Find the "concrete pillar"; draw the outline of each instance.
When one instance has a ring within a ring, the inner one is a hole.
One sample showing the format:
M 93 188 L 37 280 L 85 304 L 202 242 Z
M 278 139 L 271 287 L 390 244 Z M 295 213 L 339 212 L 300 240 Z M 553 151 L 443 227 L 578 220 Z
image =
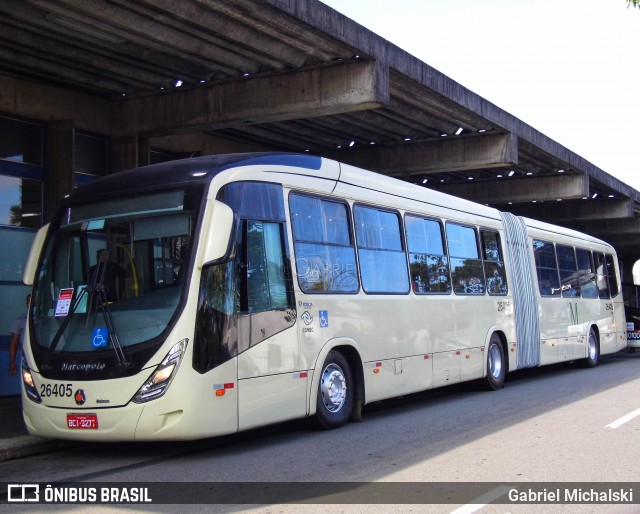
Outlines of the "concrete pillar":
M 145 166 L 150 164 L 150 158 L 151 146 L 149 137 L 138 136 L 138 159 L 137 166 Z
M 45 208 L 44 221 L 49 222 L 57 206 L 64 196 L 70 193 L 74 186 L 74 143 L 75 129 L 73 120 L 62 120 L 49 123 L 47 127 L 47 143 L 46 172 L 44 192 L 45 200 Z
M 127 136 L 116 137 L 112 139 L 112 146 L 111 150 L 112 156 L 112 167 L 111 172 L 113 173 L 136 167 L 138 163 L 138 139 L 137 135 L 129 135 Z
M 111 151 L 112 157 L 112 166 L 111 173 L 114 173 L 146 165 L 150 163 L 150 143 L 149 138 L 134 134 L 124 136 L 114 137 L 112 140 L 112 147 Z

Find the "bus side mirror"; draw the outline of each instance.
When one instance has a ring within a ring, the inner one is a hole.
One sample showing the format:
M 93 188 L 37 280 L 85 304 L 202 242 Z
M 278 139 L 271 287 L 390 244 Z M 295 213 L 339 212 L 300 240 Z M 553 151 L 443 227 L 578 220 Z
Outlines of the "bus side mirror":
M 633 283 L 637 286 L 640 286 L 640 260 L 639 260 L 634 263 L 632 270 Z
M 208 218 L 203 225 L 203 230 L 201 235 L 201 239 L 203 248 L 202 256 L 199 267 L 211 262 L 222 259 L 230 254 L 234 244 L 234 238 L 235 216 L 233 210 L 228 206 L 220 201 L 214 200 L 213 205 Z
M 26 285 L 31 286 L 35 280 L 38 263 L 41 253 L 46 235 L 50 224 L 46 224 L 38 230 L 32 243 L 23 273 L 23 283 Z

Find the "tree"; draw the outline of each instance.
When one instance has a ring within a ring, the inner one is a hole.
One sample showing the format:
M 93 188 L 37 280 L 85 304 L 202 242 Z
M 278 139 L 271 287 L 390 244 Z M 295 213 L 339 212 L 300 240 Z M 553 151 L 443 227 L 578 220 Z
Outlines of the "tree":
M 14 226 L 22 226 L 22 210 L 21 205 L 14 205 L 10 207 L 10 216 L 9 225 Z
M 627 0 L 628 6 L 628 7 L 632 7 L 631 6 L 640 8 L 640 0 Z

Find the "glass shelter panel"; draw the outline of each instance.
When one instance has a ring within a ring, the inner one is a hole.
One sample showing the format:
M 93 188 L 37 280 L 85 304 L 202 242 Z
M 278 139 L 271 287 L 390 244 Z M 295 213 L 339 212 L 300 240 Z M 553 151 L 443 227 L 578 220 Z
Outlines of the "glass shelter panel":
M 44 128 L 40 125 L 25 121 L 0 116 L 0 153 L 0 159 L 21 163 L 37 165 L 43 165 L 43 140 Z

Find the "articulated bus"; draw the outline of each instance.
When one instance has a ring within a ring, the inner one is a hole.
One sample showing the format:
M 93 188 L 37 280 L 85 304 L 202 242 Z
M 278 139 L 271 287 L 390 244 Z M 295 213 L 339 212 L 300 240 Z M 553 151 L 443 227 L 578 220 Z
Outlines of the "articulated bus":
M 24 282 L 34 285 L 22 359 L 24 421 L 30 433 L 53 438 L 101 441 L 195 439 L 225 434 L 306 416 L 327 430 L 361 418 L 363 404 L 474 379 L 492 391 L 501 388 L 509 371 L 565 361 L 579 361 L 592 368 L 602 356 L 626 347 L 626 329 L 617 258 L 612 246 L 585 234 L 520 217 L 328 159 L 307 155 L 273 153 L 211 156 L 158 164 L 114 174 L 74 190 L 62 203 L 50 224 L 38 231 L 25 269 Z

